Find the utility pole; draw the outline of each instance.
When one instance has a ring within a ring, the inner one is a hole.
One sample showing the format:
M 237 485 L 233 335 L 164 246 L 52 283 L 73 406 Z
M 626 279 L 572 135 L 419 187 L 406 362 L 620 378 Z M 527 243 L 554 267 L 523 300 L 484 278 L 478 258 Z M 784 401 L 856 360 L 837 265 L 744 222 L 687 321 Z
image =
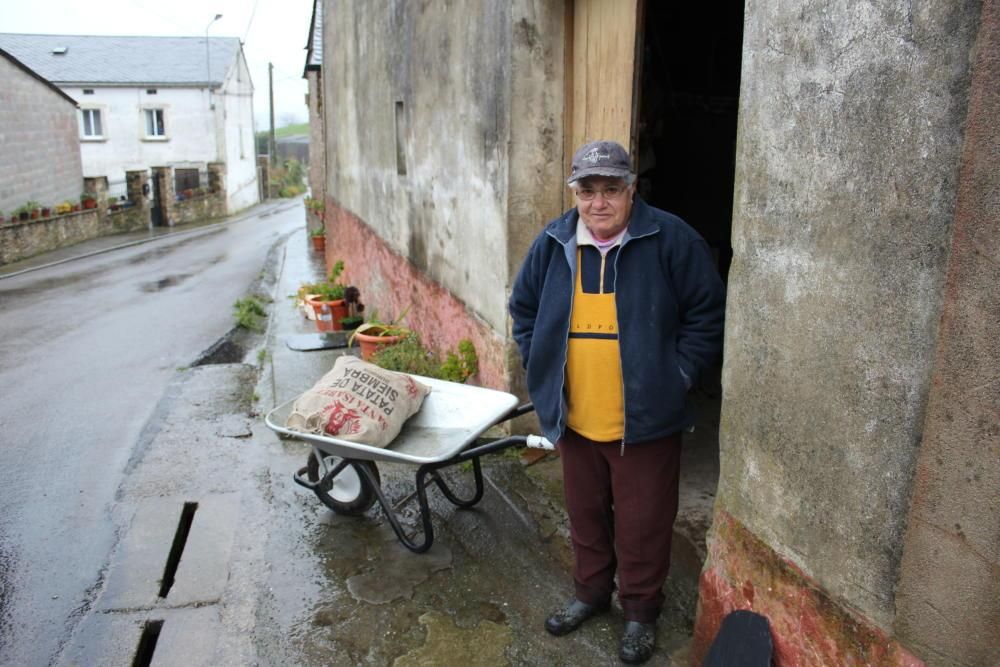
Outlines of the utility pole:
M 270 114 L 269 152 L 270 161 L 273 163 L 276 158 L 275 127 L 274 117 L 273 82 L 273 64 L 269 62 L 269 92 Z

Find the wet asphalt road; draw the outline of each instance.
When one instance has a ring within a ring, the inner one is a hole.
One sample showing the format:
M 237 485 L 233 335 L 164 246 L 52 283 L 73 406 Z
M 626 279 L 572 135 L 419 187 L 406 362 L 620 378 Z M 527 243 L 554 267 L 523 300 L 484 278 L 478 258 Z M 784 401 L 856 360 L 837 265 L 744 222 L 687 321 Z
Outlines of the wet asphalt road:
M 43 665 L 54 662 L 77 622 L 85 616 L 117 535 L 108 514 L 139 435 L 172 376 L 232 327 L 231 305 L 255 278 L 272 243 L 304 223 L 301 205 L 296 201 L 263 218 L 257 216 L 175 238 L 168 238 L 0 280 L 0 508 L 0 664 Z

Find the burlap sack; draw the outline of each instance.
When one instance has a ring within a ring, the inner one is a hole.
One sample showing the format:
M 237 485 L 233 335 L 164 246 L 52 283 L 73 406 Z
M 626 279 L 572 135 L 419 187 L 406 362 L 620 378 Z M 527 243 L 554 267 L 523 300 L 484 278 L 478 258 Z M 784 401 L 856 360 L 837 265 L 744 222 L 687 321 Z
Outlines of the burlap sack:
M 293 430 L 331 436 L 335 438 L 382 448 L 390 444 L 400 431 L 405 421 L 419 410 L 424 399 L 431 389 L 407 375 L 386 370 L 352 356 L 346 355 L 338 358 L 333 368 L 294 402 L 292 411 L 286 422 L 286 427 Z

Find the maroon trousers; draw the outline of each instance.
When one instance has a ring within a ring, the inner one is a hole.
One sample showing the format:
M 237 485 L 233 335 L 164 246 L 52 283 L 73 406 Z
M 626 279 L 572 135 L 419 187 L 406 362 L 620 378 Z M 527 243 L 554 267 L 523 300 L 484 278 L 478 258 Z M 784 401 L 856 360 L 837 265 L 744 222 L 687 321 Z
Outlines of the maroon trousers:
M 661 590 L 668 572 L 673 524 L 677 513 L 681 442 L 681 433 L 648 442 L 625 445 L 623 455 L 620 442 L 604 443 L 589 440 L 568 429 L 558 445 L 562 463 L 565 493 L 575 557 L 574 578 L 577 599 L 590 604 L 604 604 L 614 590 L 614 578 L 617 569 L 620 602 L 627 620 L 651 623 L 658 617 L 664 598 Z

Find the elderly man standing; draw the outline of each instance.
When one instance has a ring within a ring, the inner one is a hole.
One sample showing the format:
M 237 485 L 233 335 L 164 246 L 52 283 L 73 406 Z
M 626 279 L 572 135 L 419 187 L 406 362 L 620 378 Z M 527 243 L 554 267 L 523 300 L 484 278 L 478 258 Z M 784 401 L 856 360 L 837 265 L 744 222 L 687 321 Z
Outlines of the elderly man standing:
M 577 206 L 548 224 L 532 245 L 515 282 L 509 304 L 515 338 L 527 371 L 528 388 L 545 436 L 557 445 L 561 459 L 574 554 L 575 595 L 569 603 L 546 618 L 545 627 L 553 635 L 565 635 L 608 607 L 618 574 L 618 596 L 626 621 L 620 648 L 620 659 L 633 665 L 648 660 L 655 646 L 655 623 L 663 603 L 662 586 L 667 576 L 673 523 L 677 513 L 681 432 L 694 423 L 685 395 L 702 372 L 712 364 L 721 349 L 725 291 L 704 240 L 678 217 L 651 207 L 635 196 L 634 177 L 626 150 L 614 141 L 594 141 L 583 146 L 574 154 L 570 179 Z

